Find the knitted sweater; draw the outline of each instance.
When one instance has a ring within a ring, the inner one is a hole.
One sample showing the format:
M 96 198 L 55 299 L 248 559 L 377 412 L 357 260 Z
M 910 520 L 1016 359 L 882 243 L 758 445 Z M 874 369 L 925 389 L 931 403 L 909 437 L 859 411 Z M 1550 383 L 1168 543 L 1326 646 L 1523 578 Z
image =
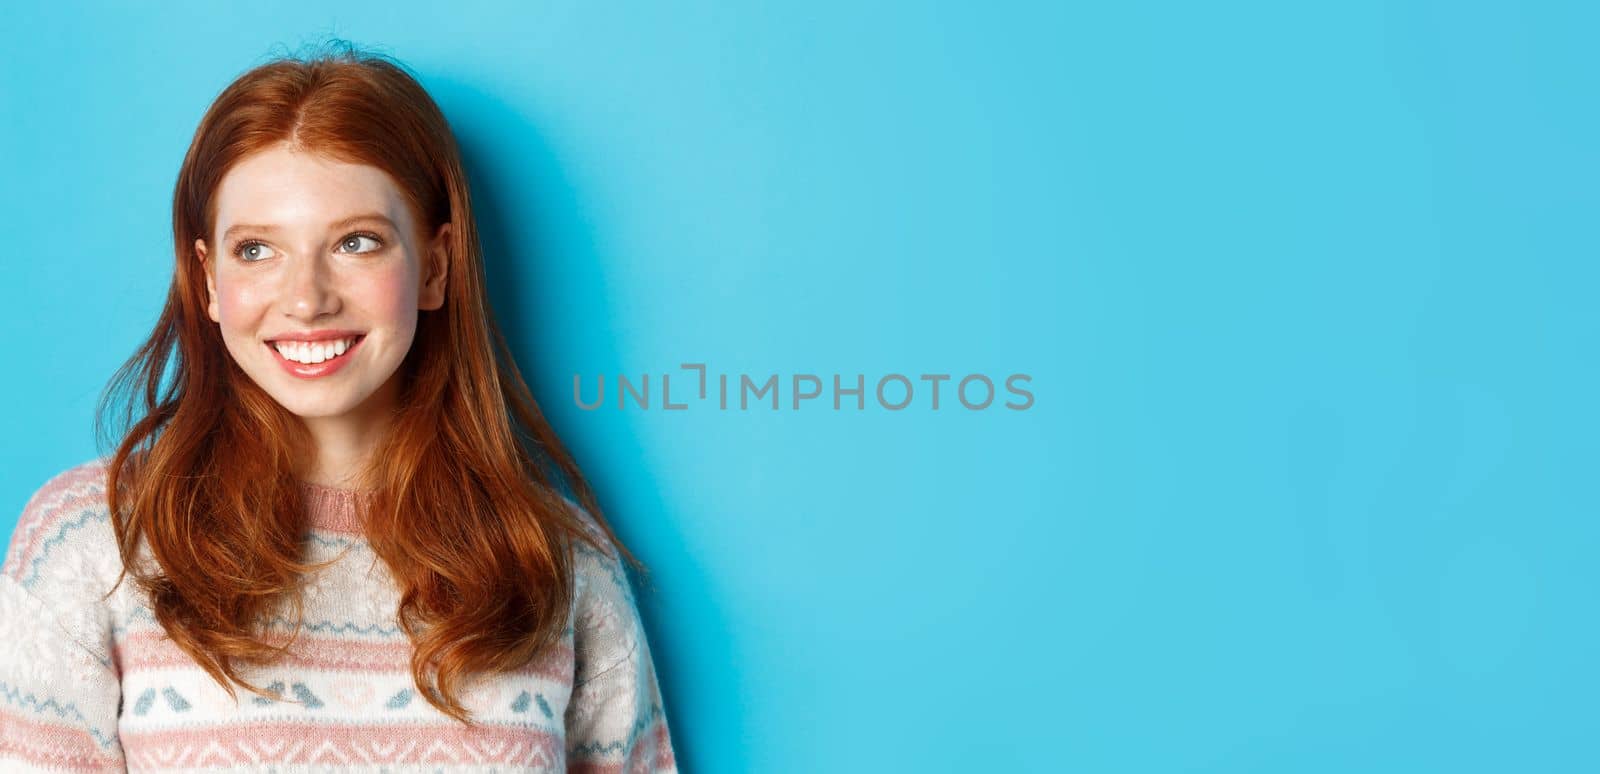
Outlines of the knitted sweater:
M 27 503 L 0 569 L 0 772 L 30 771 L 437 772 L 669 772 L 677 769 L 650 651 L 627 578 L 614 550 L 602 554 L 583 544 L 575 547 L 575 598 L 560 645 L 517 672 L 465 683 L 457 697 L 481 725 L 472 729 L 445 715 L 417 695 L 410 669 L 411 644 L 395 620 L 400 590 L 361 534 L 360 493 L 302 483 L 308 505 L 307 557 L 315 561 L 343 556 L 305 583 L 303 627 L 290 653 L 273 665 L 241 667 L 242 677 L 280 698 L 273 701 L 236 686 L 236 700 L 167 638 L 129 577 L 102 602 L 122 566 L 104 495 L 106 460 L 78 464 L 47 481 Z M 292 618 L 272 618 L 265 633 L 275 645 L 287 641 Z

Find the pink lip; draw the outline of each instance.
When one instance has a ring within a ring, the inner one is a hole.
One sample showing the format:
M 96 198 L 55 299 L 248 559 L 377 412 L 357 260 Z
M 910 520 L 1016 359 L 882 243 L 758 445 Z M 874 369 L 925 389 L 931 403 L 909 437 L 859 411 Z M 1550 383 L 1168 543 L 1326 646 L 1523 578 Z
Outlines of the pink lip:
M 312 379 L 330 375 L 340 370 L 350 359 L 365 340 L 365 336 L 360 334 L 347 334 L 355 336 L 355 340 L 345 353 L 319 363 L 311 364 L 301 363 L 284 358 L 270 342 L 264 344 L 268 349 L 274 359 L 290 374 L 299 378 Z M 326 332 L 319 331 L 312 334 L 297 334 L 280 337 L 273 340 L 280 341 L 320 341 L 329 338 L 337 339 L 345 336 L 319 337 Z M 299 338 L 305 335 L 318 335 L 319 338 Z

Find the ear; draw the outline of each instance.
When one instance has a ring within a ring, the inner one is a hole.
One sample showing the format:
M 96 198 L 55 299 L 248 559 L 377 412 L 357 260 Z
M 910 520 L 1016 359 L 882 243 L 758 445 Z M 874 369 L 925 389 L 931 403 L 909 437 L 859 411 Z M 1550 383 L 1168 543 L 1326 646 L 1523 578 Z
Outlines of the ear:
M 196 238 L 194 245 L 195 254 L 201 265 L 202 271 L 205 275 L 208 298 L 207 314 L 212 321 L 220 323 L 220 319 L 214 281 L 214 265 L 208 258 L 208 252 L 204 240 Z
M 449 252 L 448 247 L 451 231 L 451 223 L 447 222 L 440 226 L 424 253 L 423 257 L 419 290 L 418 308 L 422 310 L 436 310 L 443 306 L 449 266 Z

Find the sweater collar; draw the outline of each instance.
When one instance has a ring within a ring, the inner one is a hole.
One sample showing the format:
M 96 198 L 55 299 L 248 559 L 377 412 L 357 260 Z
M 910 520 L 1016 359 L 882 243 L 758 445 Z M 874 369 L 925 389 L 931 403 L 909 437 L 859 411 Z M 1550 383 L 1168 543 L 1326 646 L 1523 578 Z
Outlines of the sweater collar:
M 301 480 L 299 484 L 307 510 L 309 525 L 314 530 L 352 535 L 363 535 L 363 513 L 372 493 L 368 491 L 330 487 Z

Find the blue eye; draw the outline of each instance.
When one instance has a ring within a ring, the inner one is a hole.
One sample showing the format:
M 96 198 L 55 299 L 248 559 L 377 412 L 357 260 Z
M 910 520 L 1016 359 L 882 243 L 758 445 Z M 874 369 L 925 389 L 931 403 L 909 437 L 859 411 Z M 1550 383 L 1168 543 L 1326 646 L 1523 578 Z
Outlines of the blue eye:
M 361 233 L 362 234 L 351 234 L 341 241 L 339 246 L 346 252 L 353 253 L 364 253 L 376 251 L 384 245 L 376 235 Z M 362 249 L 362 240 L 370 242 L 372 246 Z
M 246 262 L 258 262 L 272 256 L 272 249 L 263 243 L 254 241 L 244 241 L 235 247 L 234 254 Z
M 354 233 L 345 237 L 336 247 L 339 252 L 358 254 L 374 252 L 385 247 L 383 242 L 377 235 L 366 233 Z M 264 243 L 252 240 L 248 240 L 238 244 L 234 249 L 234 254 L 242 260 L 248 263 L 260 262 L 276 255 L 275 251 Z

